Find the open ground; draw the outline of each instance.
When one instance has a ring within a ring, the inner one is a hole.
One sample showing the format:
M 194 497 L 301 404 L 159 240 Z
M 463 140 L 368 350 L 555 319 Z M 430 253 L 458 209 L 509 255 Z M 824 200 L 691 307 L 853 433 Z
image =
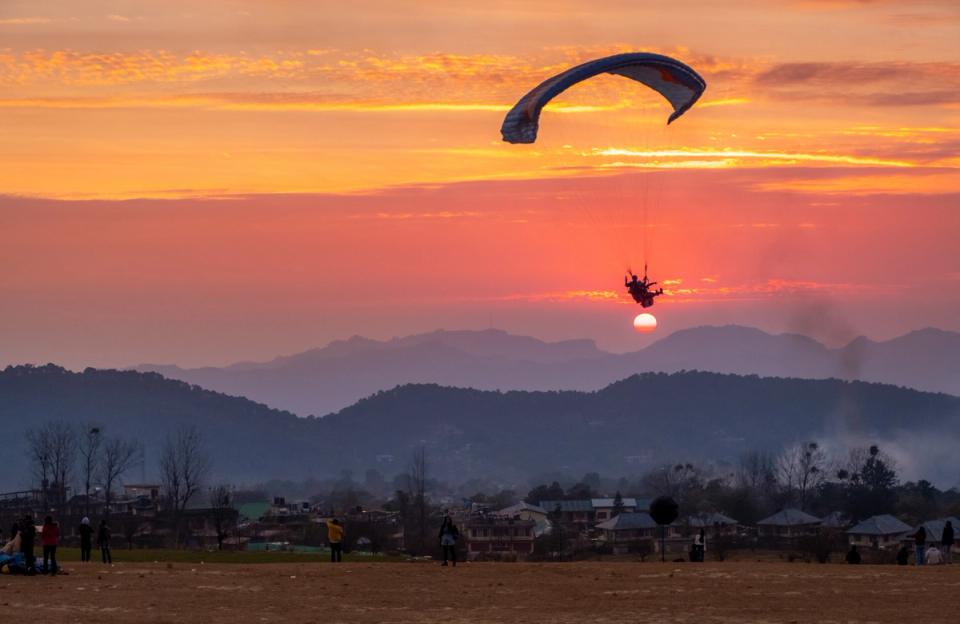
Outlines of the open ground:
M 0 577 L 0 610 L 10 614 L 29 614 L 34 622 L 203 622 L 207 624 L 251 622 L 534 622 L 768 623 L 783 622 L 885 623 L 956 622 L 960 616 L 960 566 L 916 567 L 731 562 L 698 564 L 589 562 L 554 564 L 469 563 L 446 569 L 435 563 L 345 563 L 338 565 L 317 562 L 256 564 L 129 563 L 112 566 L 68 564 L 69 574 L 55 577 Z

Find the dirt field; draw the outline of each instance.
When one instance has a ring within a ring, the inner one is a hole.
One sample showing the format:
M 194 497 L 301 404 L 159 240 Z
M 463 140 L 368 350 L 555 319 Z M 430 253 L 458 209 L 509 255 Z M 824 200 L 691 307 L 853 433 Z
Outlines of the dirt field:
M 661 564 L 657 563 L 467 564 L 445 569 L 434 563 L 370 563 L 230 564 L 204 565 L 154 563 L 80 566 L 68 564 L 69 575 L 54 577 L 0 577 L 0 611 L 9 616 L 27 611 L 34 622 L 203 622 L 207 624 L 253 622 L 445 622 L 542 622 L 761 623 L 960 622 L 960 565 L 919 568 L 912 567 L 758 563 Z

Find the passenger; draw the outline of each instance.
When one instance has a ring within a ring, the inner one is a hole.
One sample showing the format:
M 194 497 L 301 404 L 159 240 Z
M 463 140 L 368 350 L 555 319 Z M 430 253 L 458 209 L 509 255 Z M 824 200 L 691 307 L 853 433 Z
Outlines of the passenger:
M 80 539 L 81 561 L 87 564 L 90 560 L 91 549 L 92 543 L 92 536 L 93 530 L 90 525 L 90 521 L 88 517 L 83 517 L 80 525 L 78 528 L 78 532 Z
M 443 566 L 448 566 L 448 558 L 451 562 L 455 568 L 457 563 L 456 550 L 456 544 L 459 537 L 459 531 L 449 515 L 445 514 L 440 530 L 439 536 L 443 559 Z
M 103 563 L 112 565 L 112 557 L 110 549 L 111 532 L 107 523 L 106 519 L 102 519 L 98 531 L 97 543 L 100 550 Z
M 856 545 L 851 545 L 850 549 L 846 556 L 846 562 L 853 565 L 860 564 L 862 560 L 861 556 Z
M 327 521 L 328 538 L 331 554 L 331 562 L 337 563 L 342 561 L 342 541 L 344 533 L 344 528 L 336 518 Z
M 60 537 L 60 532 L 59 525 L 53 520 L 52 516 L 47 515 L 44 520 L 41 532 L 41 539 L 43 551 L 44 574 L 55 575 L 58 570 L 56 558 L 56 552 Z

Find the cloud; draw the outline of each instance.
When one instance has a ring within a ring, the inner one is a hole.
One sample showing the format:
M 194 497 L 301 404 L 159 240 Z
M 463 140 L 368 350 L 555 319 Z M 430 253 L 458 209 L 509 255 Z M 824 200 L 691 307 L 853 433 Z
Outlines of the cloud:
M 21 18 L 10 18 L 0 19 L 0 25 L 24 25 L 45 24 L 50 23 L 54 20 L 44 17 L 23 17 Z
M 632 157 L 654 159 L 660 158 L 707 159 L 722 159 L 732 163 L 739 159 L 751 159 L 762 160 L 770 163 L 777 162 L 794 163 L 801 162 L 824 163 L 835 165 L 849 165 L 891 167 L 912 167 L 916 165 L 907 161 L 836 154 L 814 153 L 801 153 L 723 149 L 717 150 L 692 149 L 674 150 L 647 150 L 616 148 L 595 149 L 592 155 L 603 156 Z

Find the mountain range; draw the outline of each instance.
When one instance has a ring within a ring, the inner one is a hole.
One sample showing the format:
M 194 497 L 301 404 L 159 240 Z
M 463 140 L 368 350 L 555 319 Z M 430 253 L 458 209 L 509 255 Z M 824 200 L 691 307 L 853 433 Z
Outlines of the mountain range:
M 134 370 L 151 372 L 230 395 L 241 396 L 303 416 L 338 411 L 375 392 L 410 383 L 428 383 L 485 390 L 598 390 L 617 380 L 642 372 L 674 372 L 688 370 L 814 379 L 833 378 L 887 383 L 928 391 L 960 395 L 960 333 L 927 328 L 882 343 L 861 337 L 840 348 L 830 348 L 808 337 L 796 334 L 770 334 L 754 328 L 733 325 L 700 327 L 678 331 L 641 350 L 620 354 L 605 352 L 589 340 L 547 342 L 498 330 L 468 331 L 439 331 L 384 341 L 357 337 L 265 362 L 243 362 L 224 367 L 184 368 L 171 365 L 139 365 Z
M 839 448 L 876 442 L 896 458 L 903 475 L 919 475 L 939 484 L 954 486 L 960 462 L 960 398 L 879 384 L 825 380 L 780 379 L 698 372 L 637 374 L 596 391 L 498 392 L 414 383 L 379 392 L 324 418 L 304 418 L 238 397 L 232 397 L 152 373 L 88 369 L 80 373 L 51 365 L 9 367 L 0 372 L 0 426 L 4 432 L 4 468 L 0 473 L 0 488 L 13 489 L 31 484 L 25 432 L 50 420 L 64 420 L 83 428 L 93 422 L 108 435 L 136 438 L 145 444 L 144 460 L 127 479 L 155 479 L 160 448 L 164 438 L 181 426 L 193 425 L 202 433 L 215 468 L 210 482 L 249 483 L 275 478 L 301 480 L 375 468 L 388 476 L 403 472 L 416 448 L 426 448 L 432 476 L 454 482 L 480 476 L 520 484 L 549 472 L 578 476 L 592 470 L 611 475 L 638 475 L 654 467 L 679 461 L 724 462 L 749 449 L 777 451 L 786 443 L 814 439 Z M 553 357 L 552 346 L 542 357 Z

